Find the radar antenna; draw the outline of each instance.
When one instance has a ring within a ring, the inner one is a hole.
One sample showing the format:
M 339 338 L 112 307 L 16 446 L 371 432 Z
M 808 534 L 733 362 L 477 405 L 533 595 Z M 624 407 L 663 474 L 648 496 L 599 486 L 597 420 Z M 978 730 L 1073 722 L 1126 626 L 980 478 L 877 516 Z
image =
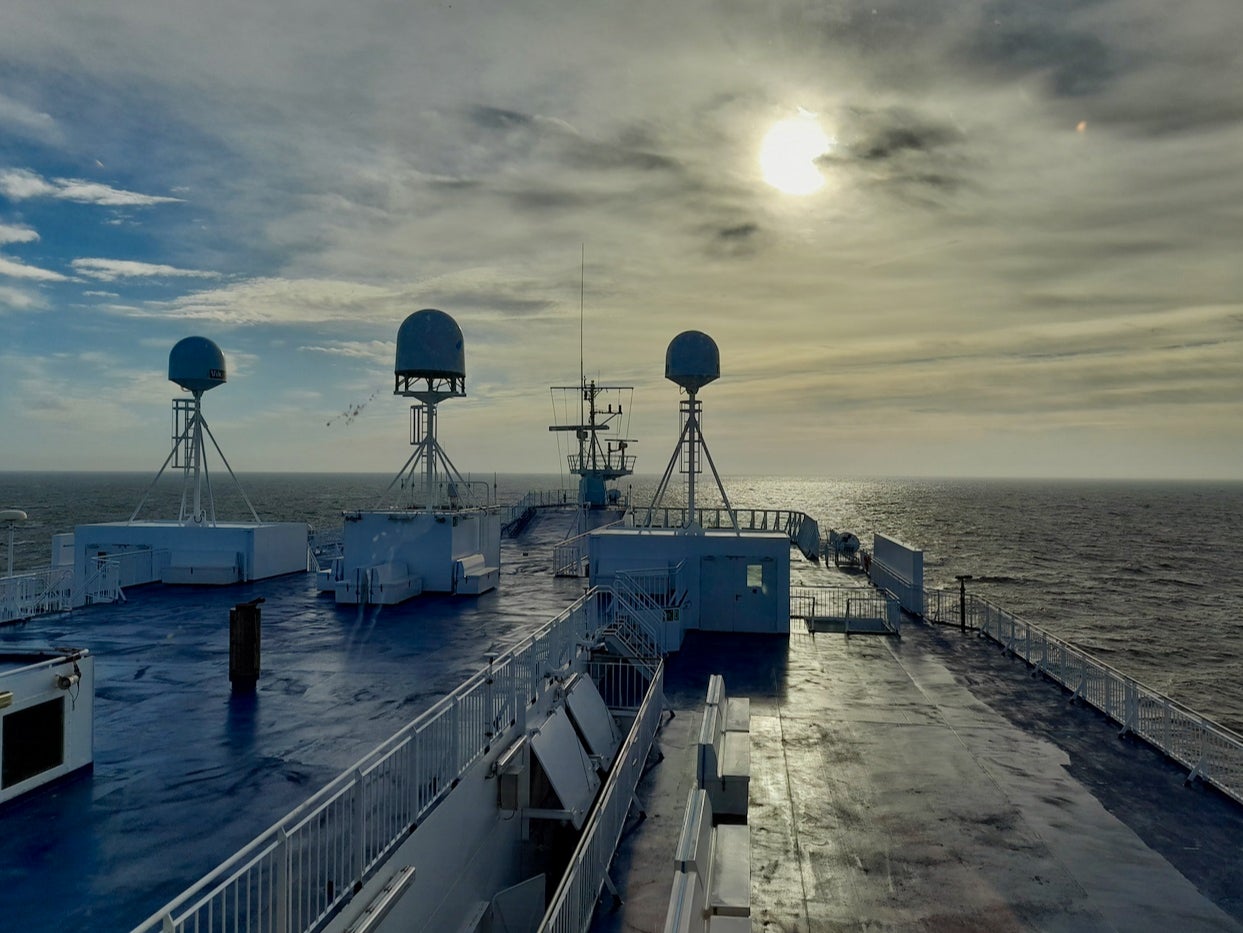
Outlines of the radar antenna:
M 191 399 L 177 398 L 172 401 L 173 431 L 171 451 L 129 519 L 131 524 L 135 521 L 163 473 L 170 466 L 183 471 L 184 477 L 178 521 L 184 524 L 216 526 L 216 512 L 206 455 L 205 434 L 210 440 L 256 523 L 261 521 L 202 415 L 202 397 L 205 392 L 227 382 L 224 354 L 212 340 L 198 336 L 182 338 L 170 351 L 168 379 L 193 394 Z
M 702 471 L 702 461 L 707 461 L 734 531 L 740 533 L 737 519 L 702 433 L 700 422 L 702 404 L 697 397 L 698 390 L 720 376 L 719 351 L 715 341 L 705 333 L 693 330 L 680 333 L 671 341 L 667 349 L 665 377 L 679 385 L 687 394 L 687 398 L 680 401 L 680 409 L 683 425 L 677 444 L 647 512 L 647 525 L 651 525 L 653 514 L 661 504 L 675 467 L 681 465 L 681 471 L 687 475 L 686 514 L 682 528 L 688 533 L 702 533 L 702 527 L 698 520 L 696 505 L 696 475 Z
M 394 394 L 419 400 L 411 408 L 410 441 L 415 450 L 380 497 L 379 508 L 397 485 L 405 494 L 400 505 L 407 508 L 424 507 L 429 510 L 441 507 L 456 508 L 474 503 L 471 485 L 464 479 L 438 441 L 438 404 L 445 399 L 465 396 L 465 358 L 462 331 L 452 317 L 437 309 L 423 309 L 408 316 L 400 327 L 397 338 Z

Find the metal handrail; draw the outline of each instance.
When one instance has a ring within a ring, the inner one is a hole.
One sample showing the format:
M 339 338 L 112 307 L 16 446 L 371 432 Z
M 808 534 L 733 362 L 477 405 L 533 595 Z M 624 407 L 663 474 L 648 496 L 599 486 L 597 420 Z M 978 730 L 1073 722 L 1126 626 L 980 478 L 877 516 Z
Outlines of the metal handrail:
M 555 576 L 579 576 L 583 560 L 586 556 L 586 546 L 590 536 L 593 532 L 614 527 L 621 524 L 623 519 L 618 520 L 592 528 L 577 535 L 565 539 L 554 546 L 553 567 Z
M 968 594 L 966 626 L 995 641 L 1119 725 L 1123 734 L 1131 733 L 1189 769 L 1188 782 L 1198 777 L 1243 804 L 1243 736 L 1150 687 L 1079 648 L 975 594 Z
M 570 663 L 600 626 L 601 603 L 612 594 L 599 588 L 590 591 L 533 634 L 529 635 L 372 751 L 136 928 L 134 933 L 181 933 L 232 918 L 234 926 L 309 933 L 353 896 L 353 887 L 373 870 L 407 831 L 437 805 L 458 778 L 485 753 L 500 726 L 515 721 L 518 704 L 529 704 L 547 671 Z M 329 852 L 330 864 L 302 859 L 305 852 Z M 291 870 L 295 863 L 304 869 L 300 877 Z
M 849 586 L 797 586 L 790 589 L 790 618 L 802 618 L 813 625 L 816 620 L 842 622 L 848 631 L 851 622 L 878 622 L 888 634 L 900 635 L 901 607 L 899 599 L 889 590 Z
M 632 727 L 617 756 L 617 762 L 582 835 L 538 929 L 538 933 L 582 933 L 588 929 L 613 856 L 615 852 L 653 741 L 658 730 L 663 706 L 664 665 L 662 661 L 657 667 Z
M 819 535 L 818 524 L 814 518 L 796 510 L 743 508 L 729 509 L 722 507 L 696 507 L 696 521 L 701 528 L 746 531 L 770 531 L 784 533 L 808 560 L 819 560 Z M 684 507 L 639 507 L 631 510 L 631 520 L 636 528 L 673 528 L 686 527 L 688 510 Z

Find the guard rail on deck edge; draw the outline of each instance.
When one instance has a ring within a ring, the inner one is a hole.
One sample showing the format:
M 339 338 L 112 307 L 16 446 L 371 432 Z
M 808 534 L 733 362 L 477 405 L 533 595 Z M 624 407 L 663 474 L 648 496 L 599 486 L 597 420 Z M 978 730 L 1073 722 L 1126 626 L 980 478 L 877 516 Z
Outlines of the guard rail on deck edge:
M 784 533 L 808 560 L 819 562 L 819 530 L 817 521 L 804 513 L 792 510 L 743 508 L 730 510 L 722 507 L 696 508 L 697 522 L 701 528 L 746 531 L 771 531 Z M 686 525 L 686 509 L 682 507 L 640 507 L 631 510 L 635 528 L 680 528 Z
M 1119 725 L 1123 734 L 1134 734 L 1189 770 L 1187 781 L 1199 778 L 1238 802 L 1243 804 L 1243 736 L 1128 676 L 1086 652 L 974 594 L 966 594 L 966 625 L 991 639 L 1099 711 Z M 926 590 L 927 605 L 937 615 L 936 621 L 949 622 L 958 620 L 959 593 L 946 590 Z
M 536 696 L 545 671 L 567 664 L 598 629 L 613 594 L 594 588 L 531 636 L 523 640 L 370 753 L 139 926 L 134 933 L 181 933 L 208 929 L 253 930 L 306 933 L 320 929 L 352 895 L 354 885 L 366 878 L 404 838 L 408 827 L 417 823 L 447 794 L 452 785 L 489 747 L 493 736 Z
M 538 929 L 538 933 L 583 933 L 588 927 L 619 840 L 651 747 L 658 729 L 663 707 L 664 662 L 658 665 L 636 719 L 617 757 L 615 766 L 573 854 L 565 874 Z

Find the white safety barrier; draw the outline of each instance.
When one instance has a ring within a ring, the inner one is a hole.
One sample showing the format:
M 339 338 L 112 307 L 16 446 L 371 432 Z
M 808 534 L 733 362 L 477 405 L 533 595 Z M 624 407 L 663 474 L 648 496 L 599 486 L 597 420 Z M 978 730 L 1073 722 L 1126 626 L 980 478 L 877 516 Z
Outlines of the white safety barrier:
M 595 907 L 606 880 L 608 868 L 616 849 L 639 781 L 658 728 L 663 708 L 663 688 L 664 668 L 662 662 L 651 681 L 635 721 L 617 756 L 617 763 L 582 834 L 565 873 L 538 929 L 538 933 L 581 933 L 589 927 Z
M 351 897 L 354 889 L 449 791 L 454 782 L 489 749 L 493 737 L 515 721 L 520 712 L 540 691 L 545 672 L 566 666 L 590 644 L 614 598 L 609 591 L 595 588 L 405 727 L 134 930 L 139 933 L 183 933 L 206 930 L 303 932 L 316 930 Z
M 1243 738 L 1223 726 L 1127 676 L 1084 651 L 976 595 L 967 594 L 967 623 L 1049 677 L 1120 725 L 1123 733 L 1134 734 L 1189 769 L 1188 781 L 1198 777 L 1243 804 Z

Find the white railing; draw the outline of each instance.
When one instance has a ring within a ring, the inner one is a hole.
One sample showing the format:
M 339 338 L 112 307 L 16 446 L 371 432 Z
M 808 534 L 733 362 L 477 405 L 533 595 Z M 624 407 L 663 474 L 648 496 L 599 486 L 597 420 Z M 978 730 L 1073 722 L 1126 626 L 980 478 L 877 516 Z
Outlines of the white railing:
M 520 521 L 524 523 L 537 508 L 544 508 L 576 505 L 577 493 L 562 489 L 556 490 L 537 490 L 528 492 L 516 502 L 501 509 L 501 526 L 508 534 L 508 527 Z
M 958 624 L 962 623 L 961 614 L 961 595 L 958 590 L 941 587 L 924 590 L 924 612 L 923 617 L 924 621 L 949 624 Z
M 663 685 L 664 667 L 662 662 L 656 670 L 633 725 L 617 756 L 617 762 L 572 856 L 569 864 L 538 929 L 538 933 L 583 933 L 589 926 L 633 799 L 659 725 L 663 707 Z
M 821 587 L 792 587 L 790 591 L 790 619 L 805 619 L 811 627 L 818 621 L 842 623 L 845 631 L 850 633 L 852 622 L 856 626 L 855 631 L 875 631 L 879 629 L 889 634 L 900 635 L 902 605 L 892 593 L 871 588 L 825 586 Z
M 308 547 L 307 570 L 313 572 L 317 572 L 329 569 L 344 555 L 344 544 L 341 531 L 324 534 L 312 533 L 308 539 Z
M 554 576 L 573 577 L 585 575 L 584 567 L 588 552 L 588 541 L 592 532 L 619 525 L 622 520 L 620 519 L 614 522 L 608 523 L 563 540 L 554 547 L 553 564 Z
M 636 714 L 646 696 L 653 676 L 652 669 L 624 659 L 613 657 L 603 658 L 599 657 L 588 661 L 586 666 L 587 674 L 596 686 L 607 706 L 614 713 Z
M 72 568 L 48 568 L 0 578 L 0 623 L 31 618 L 38 615 L 69 610 L 72 606 Z
M 643 590 L 642 585 L 626 572 L 619 572 L 612 581 L 612 587 L 616 600 L 613 610 L 613 620 L 628 648 L 632 650 L 636 658 L 648 661 L 662 656 L 665 652 L 663 631 L 665 618 L 665 608 Z M 664 573 L 664 578 L 668 581 L 669 575 Z
M 976 595 L 967 594 L 967 624 L 991 638 L 1121 726 L 1123 733 L 1132 733 L 1189 769 L 1188 780 L 1199 777 L 1235 800 L 1243 804 L 1243 737 L 1164 695 L 1149 688 L 1080 649 Z
M 155 561 L 158 555 L 164 552 L 143 548 L 88 559 L 88 573 L 77 594 L 74 590 L 74 570 L 72 566 L 49 567 L 0 579 L 0 623 L 32 618 L 39 615 L 68 611 L 78 606 L 100 603 L 112 603 L 123 599 L 122 584 L 127 581 L 146 582 L 157 578 Z
M 816 520 L 801 512 L 790 510 L 768 509 L 726 509 L 722 507 L 696 509 L 697 523 L 702 528 L 747 531 L 771 531 L 784 533 L 809 560 L 819 560 L 819 532 Z M 676 528 L 685 526 L 687 510 L 682 507 L 639 507 L 631 511 L 633 524 L 637 527 Z
M 590 643 L 592 634 L 600 629 L 602 602 L 612 594 L 594 589 L 451 693 L 135 929 L 137 933 L 176 933 L 215 930 L 303 933 L 318 930 L 352 895 L 353 889 L 402 841 L 409 827 L 421 821 L 471 765 L 489 750 L 493 737 L 516 722 L 519 715 L 546 687 L 545 674 L 568 666 Z

